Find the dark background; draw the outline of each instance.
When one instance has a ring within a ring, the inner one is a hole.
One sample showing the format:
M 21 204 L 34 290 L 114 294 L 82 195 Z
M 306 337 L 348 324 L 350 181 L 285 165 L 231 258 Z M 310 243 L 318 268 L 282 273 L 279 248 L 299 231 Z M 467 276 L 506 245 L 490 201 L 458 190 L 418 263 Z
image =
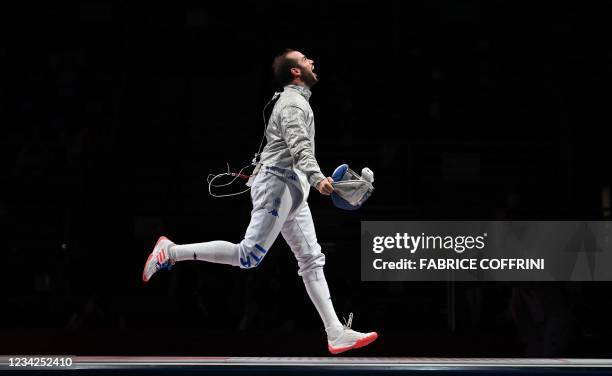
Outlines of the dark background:
M 270 67 L 274 55 L 285 47 L 297 48 L 313 59 L 320 79 L 311 99 L 317 126 L 317 157 L 325 174 L 345 161 L 358 170 L 367 165 L 375 172 L 376 193 L 360 211 L 351 213 L 335 209 L 327 198 L 312 190 L 310 202 L 320 242 L 327 257 L 326 274 L 339 316 L 355 312 L 354 328 L 379 331 L 381 339 L 351 356 L 531 356 L 612 357 L 611 283 L 364 283 L 359 274 L 359 227 L 362 220 L 588 220 L 609 219 L 610 160 L 609 115 L 612 47 L 608 39 L 610 6 L 602 2 L 448 1 L 233 2 L 154 5 L 83 1 L 79 4 L 27 4 L 2 10 L 1 152 L 2 160 L 0 215 L 3 250 L 0 284 L 4 303 L 0 313 L 0 354 L 18 354 L 307 356 L 328 354 L 321 322 L 306 294 L 292 253 L 280 238 L 261 266 L 251 271 L 204 263 L 179 263 L 172 272 L 156 275 L 146 287 L 141 282 L 141 269 L 159 234 L 184 243 L 221 239 L 239 242 L 249 221 L 250 197 L 217 199 L 207 195 L 206 174 L 224 171 L 226 161 L 236 169 L 251 160 L 263 131 L 260 111 L 275 90 Z

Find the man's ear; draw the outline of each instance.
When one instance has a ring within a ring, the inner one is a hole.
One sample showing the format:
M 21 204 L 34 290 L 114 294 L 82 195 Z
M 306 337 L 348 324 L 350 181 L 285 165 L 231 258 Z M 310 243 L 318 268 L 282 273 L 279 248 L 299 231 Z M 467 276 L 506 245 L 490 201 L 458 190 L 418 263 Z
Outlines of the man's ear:
M 290 71 L 294 79 L 301 76 L 301 72 L 300 69 L 294 67 L 293 69 L 292 67 Z

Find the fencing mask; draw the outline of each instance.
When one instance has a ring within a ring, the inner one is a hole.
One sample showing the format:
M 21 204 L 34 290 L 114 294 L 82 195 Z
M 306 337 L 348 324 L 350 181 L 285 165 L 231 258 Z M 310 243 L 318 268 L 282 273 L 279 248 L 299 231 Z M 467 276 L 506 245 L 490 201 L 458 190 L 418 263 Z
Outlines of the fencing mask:
M 370 197 L 374 189 L 372 184 L 374 180 L 373 173 L 370 169 L 366 167 L 362 169 L 362 175 L 360 176 L 355 172 L 349 168 L 347 164 L 343 164 L 334 170 L 332 175 L 334 191 L 331 195 L 333 203 L 336 207 L 346 210 L 356 210 L 360 208 L 363 203 Z

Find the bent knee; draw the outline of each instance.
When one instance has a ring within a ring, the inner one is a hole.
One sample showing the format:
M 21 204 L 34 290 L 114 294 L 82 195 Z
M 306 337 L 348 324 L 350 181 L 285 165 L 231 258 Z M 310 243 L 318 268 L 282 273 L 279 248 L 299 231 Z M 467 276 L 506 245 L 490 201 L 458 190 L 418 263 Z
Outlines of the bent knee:
M 240 259 L 239 257 L 240 264 L 240 268 L 245 269 L 251 269 L 256 267 L 262 262 L 264 257 L 269 250 L 265 249 L 258 244 L 251 246 L 244 246 L 242 243 L 240 246 Z
M 325 254 L 318 252 L 320 253 L 303 255 L 298 257 L 298 263 L 299 267 L 298 274 L 301 276 L 309 272 L 322 268 L 325 264 Z

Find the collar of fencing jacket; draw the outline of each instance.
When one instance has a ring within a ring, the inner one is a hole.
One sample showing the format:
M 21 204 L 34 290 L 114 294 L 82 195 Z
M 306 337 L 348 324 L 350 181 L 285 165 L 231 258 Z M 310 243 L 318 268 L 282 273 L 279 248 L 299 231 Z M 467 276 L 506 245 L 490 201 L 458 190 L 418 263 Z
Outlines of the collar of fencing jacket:
M 284 91 L 288 89 L 297 91 L 299 93 L 308 101 L 312 94 L 311 90 L 305 86 L 297 85 L 289 84 L 291 85 L 287 85 L 284 87 Z

